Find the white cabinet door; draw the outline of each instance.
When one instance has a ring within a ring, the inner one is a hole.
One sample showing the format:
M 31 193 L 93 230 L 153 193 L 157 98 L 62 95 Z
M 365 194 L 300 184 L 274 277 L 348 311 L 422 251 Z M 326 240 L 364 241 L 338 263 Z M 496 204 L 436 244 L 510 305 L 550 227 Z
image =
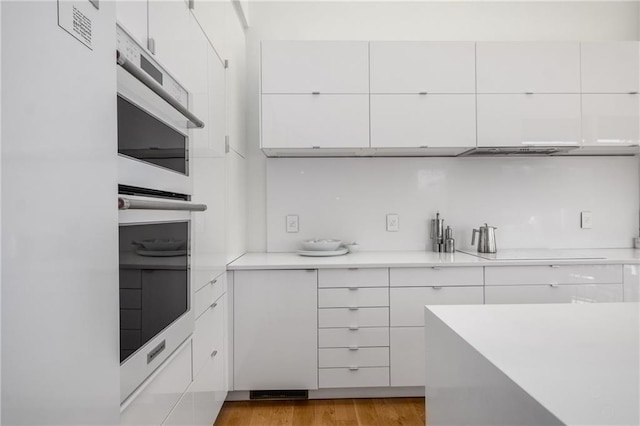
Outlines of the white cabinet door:
M 580 48 L 578 42 L 478 42 L 476 46 L 477 86 L 477 93 L 580 93 Z
M 581 110 L 580 95 L 513 94 L 495 95 L 477 95 L 477 142 L 479 147 L 520 146 L 579 146 L 581 139 Z
M 230 0 L 217 1 L 201 0 L 193 0 L 193 6 L 192 13 L 214 47 L 218 55 L 222 58 L 229 58 L 228 51 L 229 47 L 228 38 L 228 30 L 227 25 L 235 24 L 234 20 L 228 19 L 234 11 Z
M 234 337 L 234 390 L 269 389 L 317 389 L 317 271 L 296 270 L 285 271 L 236 271 L 234 275 L 234 305 L 233 309 Z
M 591 264 L 573 265 L 566 265 L 513 266 L 484 267 L 485 285 L 489 286 L 506 285 L 565 284 L 598 284 L 621 283 L 623 279 L 623 265 L 616 264 L 595 265 Z
M 485 304 L 532 303 L 581 303 L 604 302 L 623 302 L 623 284 L 577 284 L 557 285 L 554 284 L 550 285 L 530 285 L 508 286 L 485 286 Z
M 476 147 L 476 105 L 475 95 L 467 95 L 463 94 L 453 95 L 428 94 L 424 95 L 415 94 L 395 95 L 391 94 L 381 95 L 371 94 L 371 147 Z
M 370 63 L 371 93 L 410 94 L 416 94 L 421 92 L 436 93 L 462 93 L 471 94 L 475 93 L 475 42 L 431 42 L 409 41 L 393 42 L 370 42 Z
M 369 90 L 369 76 L 368 43 L 357 41 L 346 42 L 342 41 L 266 41 L 262 43 L 261 58 L 261 65 L 262 93 L 305 93 L 309 94 L 314 92 L 340 94 L 354 93 L 367 94 Z
M 640 302 L 640 265 L 624 265 L 624 302 Z
M 390 330 L 390 380 L 391 386 L 425 386 L 425 335 L 424 326 L 420 327 L 392 327 Z M 436 342 L 429 342 L 432 344 L 439 344 Z M 424 305 L 422 309 L 424 312 Z
M 262 148 L 336 148 L 369 147 L 369 95 L 314 95 L 300 94 L 298 95 L 262 95 Z
M 478 286 L 476 287 L 422 287 L 390 288 L 390 323 L 391 327 L 398 326 L 422 326 L 424 323 L 424 305 L 448 305 L 483 304 L 483 287 Z
M 638 145 L 640 136 L 640 117 L 639 98 L 638 94 L 582 94 L 582 133 L 584 145 L 614 146 L 619 145 L 625 146 Z
M 389 293 L 388 288 L 340 288 L 318 289 L 318 308 L 359 307 L 384 307 L 389 306 Z
M 582 93 L 622 93 L 639 92 L 639 43 L 635 41 L 609 41 L 607 42 L 581 42 L 581 59 Z
M 482 286 L 484 283 L 484 271 L 482 267 L 419 267 L 417 268 L 390 268 L 390 286 L 405 287 L 452 286 Z
M 132 36 L 138 41 L 140 45 L 147 48 L 148 26 L 147 16 L 148 0 L 118 0 L 116 3 L 116 18 L 118 23 Z
M 348 288 L 371 287 L 388 287 L 389 283 L 389 273 L 387 268 L 351 268 L 347 269 L 322 269 L 318 270 L 318 288 Z
M 225 157 L 225 135 L 227 134 L 226 125 L 227 114 L 226 113 L 226 73 L 223 63 L 210 45 L 207 45 L 208 81 L 208 119 L 209 135 L 208 144 L 198 151 L 198 146 L 194 155 L 199 156 Z

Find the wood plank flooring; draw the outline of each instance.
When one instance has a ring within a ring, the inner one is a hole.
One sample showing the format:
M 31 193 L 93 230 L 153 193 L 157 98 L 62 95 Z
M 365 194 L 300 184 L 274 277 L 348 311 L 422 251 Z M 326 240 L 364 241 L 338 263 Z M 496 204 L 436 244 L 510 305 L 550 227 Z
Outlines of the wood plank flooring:
M 425 426 L 425 398 L 385 398 L 383 399 L 345 399 L 290 401 L 247 401 L 225 402 L 214 426 L 299 426 L 313 425 L 322 426 L 388 426 L 392 425 L 413 426 Z

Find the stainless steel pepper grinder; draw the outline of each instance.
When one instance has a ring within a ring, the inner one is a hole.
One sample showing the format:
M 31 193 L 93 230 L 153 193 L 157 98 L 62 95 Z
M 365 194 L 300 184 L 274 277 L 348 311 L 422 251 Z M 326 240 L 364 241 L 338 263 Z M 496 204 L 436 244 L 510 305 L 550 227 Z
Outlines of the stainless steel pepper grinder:
M 448 253 L 452 253 L 455 252 L 455 242 L 453 238 L 453 232 L 450 226 L 447 226 L 446 231 L 445 229 L 445 234 L 444 251 Z
M 434 252 L 444 252 L 444 220 L 439 218 L 441 217 L 438 211 L 435 219 L 431 219 L 431 230 L 430 237 L 432 240 L 432 248 Z

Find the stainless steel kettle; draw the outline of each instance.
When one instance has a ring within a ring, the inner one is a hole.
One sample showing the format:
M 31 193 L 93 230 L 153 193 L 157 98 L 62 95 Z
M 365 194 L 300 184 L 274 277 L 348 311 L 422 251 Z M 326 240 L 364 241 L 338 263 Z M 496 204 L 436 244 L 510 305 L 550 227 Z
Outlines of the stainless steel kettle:
M 477 232 L 479 234 L 477 251 L 481 253 L 496 253 L 497 249 L 496 244 L 495 231 L 497 227 L 490 226 L 485 223 L 485 226 L 480 226 L 479 229 L 473 229 L 472 235 L 472 239 L 471 244 L 475 246 L 475 238 Z

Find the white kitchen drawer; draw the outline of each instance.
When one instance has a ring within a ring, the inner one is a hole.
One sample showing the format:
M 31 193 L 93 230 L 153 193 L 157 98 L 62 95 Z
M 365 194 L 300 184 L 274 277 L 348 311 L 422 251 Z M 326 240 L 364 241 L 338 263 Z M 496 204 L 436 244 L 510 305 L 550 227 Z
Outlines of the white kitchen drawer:
M 262 148 L 360 148 L 369 147 L 369 95 L 342 95 L 326 94 L 314 95 L 310 94 L 288 95 L 264 94 L 262 98 L 262 123 L 261 138 Z
M 376 347 L 389 346 L 389 327 L 367 327 L 365 328 L 356 328 L 352 329 L 346 328 L 327 328 L 319 329 L 319 348 L 334 348 L 355 346 L 360 347 Z
M 468 147 L 476 147 L 476 98 L 474 94 L 419 94 L 373 94 L 370 99 L 371 109 L 371 147 Z
M 169 414 L 191 382 L 192 378 L 192 359 L 191 341 L 190 339 L 180 347 L 176 351 L 147 381 L 142 384 L 142 389 L 132 402 L 120 415 L 120 425 L 160 425 Z
M 263 41 L 261 48 L 261 69 L 262 93 L 310 93 L 314 92 L 329 93 L 355 93 L 368 94 L 369 88 L 369 62 L 368 41 Z
M 482 267 L 428 267 L 426 268 L 390 268 L 390 285 L 402 287 L 417 286 L 464 286 L 483 285 L 483 271 Z
M 514 146 L 523 147 L 539 145 L 543 146 L 554 145 L 579 146 L 581 139 L 581 103 L 579 94 L 478 94 L 477 99 L 477 143 L 479 147 L 489 147 Z
M 329 348 L 319 349 L 319 368 L 359 367 L 376 367 L 389 366 L 389 347 L 361 348 L 353 348 Z
M 214 351 L 219 351 L 224 347 L 225 335 L 225 326 L 226 322 L 225 315 L 225 297 L 221 297 L 206 310 L 205 313 L 196 320 L 193 338 L 193 371 L 197 374 Z
M 582 94 L 582 125 L 583 145 L 590 145 L 612 146 L 619 145 L 623 146 L 638 145 L 640 136 L 640 111 L 638 94 Z
M 506 286 L 489 286 L 485 287 L 485 304 L 534 303 L 581 303 L 604 302 L 623 302 L 623 284 L 576 284 L 558 285 L 552 284 L 550 285 L 528 285 Z
M 489 267 L 485 267 L 485 285 L 489 286 L 502 285 L 552 284 L 588 284 L 611 283 L 622 283 L 623 279 L 623 269 L 622 265 L 593 265 L 565 265 L 531 266 L 511 266 Z
M 424 326 L 420 327 L 392 327 L 390 331 L 391 335 L 390 356 L 390 382 L 391 386 L 425 386 L 425 335 Z M 422 311 L 424 317 L 424 305 Z M 431 344 L 438 344 L 436 341 Z
M 482 285 L 473 287 L 421 287 L 399 288 L 391 288 L 390 301 L 390 326 L 424 326 L 424 305 L 448 305 L 483 304 L 484 298 Z
M 347 368 L 328 368 L 319 370 L 319 388 L 347 388 L 370 387 L 382 387 L 389 386 L 389 367 L 366 367 L 364 368 L 351 369 Z
M 475 93 L 475 46 L 474 42 L 432 41 L 383 41 L 370 43 L 370 63 L 371 93 L 411 93 L 416 94 L 420 92 L 437 93 Z
M 318 323 L 320 328 L 338 328 L 361 327 L 383 327 L 389 325 L 389 308 L 359 308 L 355 309 L 343 308 L 326 308 L 318 309 Z
M 476 47 L 476 61 L 477 93 L 523 93 L 527 92 L 542 93 L 580 93 L 580 48 L 578 42 L 477 42 Z
M 193 306 L 195 307 L 195 318 L 197 318 L 205 312 L 225 291 L 225 279 L 223 274 L 209 282 L 195 293 Z
M 623 93 L 636 92 L 640 89 L 638 76 L 639 68 L 639 45 L 637 41 L 605 41 L 601 42 L 581 42 L 581 65 L 582 93 Z
M 318 270 L 318 287 L 384 287 L 389 285 L 389 273 L 387 268 L 350 268 L 348 269 L 322 269 Z
M 352 288 L 327 288 L 319 289 L 318 294 L 318 305 L 320 308 L 345 307 L 385 307 L 389 306 L 389 289 L 385 287 L 377 288 L 364 288 L 354 287 Z

